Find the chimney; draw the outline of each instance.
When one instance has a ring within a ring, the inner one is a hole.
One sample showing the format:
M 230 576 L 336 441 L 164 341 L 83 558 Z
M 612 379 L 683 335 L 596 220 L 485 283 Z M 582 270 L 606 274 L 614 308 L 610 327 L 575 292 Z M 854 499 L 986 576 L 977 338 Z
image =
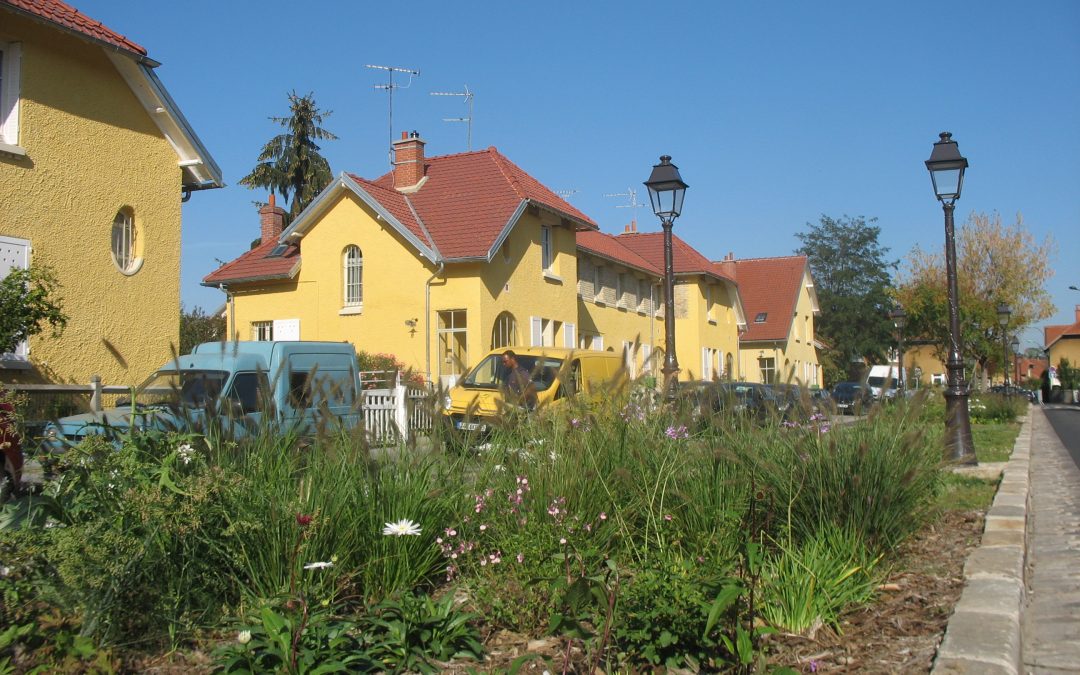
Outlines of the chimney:
M 723 273 L 734 279 L 737 277 L 736 264 L 733 252 L 729 252 L 718 264 Z
M 1080 305 L 1075 305 L 1074 310 L 1075 314 L 1076 322 L 1080 323 Z
M 275 196 L 272 192 L 269 197 L 269 203 L 259 209 L 261 232 L 261 242 L 264 244 L 270 241 L 276 241 L 280 236 L 283 230 L 285 210 L 276 206 L 276 201 Z
M 399 190 L 415 187 L 421 182 L 425 173 L 425 158 L 424 149 L 425 143 L 420 137 L 417 131 L 402 132 L 402 139 L 393 142 L 394 156 L 394 187 Z

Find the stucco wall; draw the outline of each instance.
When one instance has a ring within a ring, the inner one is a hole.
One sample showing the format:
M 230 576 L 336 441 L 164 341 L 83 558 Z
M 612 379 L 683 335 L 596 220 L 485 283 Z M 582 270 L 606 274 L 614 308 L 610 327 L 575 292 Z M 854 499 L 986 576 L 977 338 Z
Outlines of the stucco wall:
M 782 382 L 800 383 L 805 386 L 824 385 L 822 371 L 814 343 L 814 328 L 813 302 L 805 276 L 798 291 L 798 296 L 787 336 L 783 340 L 771 341 L 743 342 L 740 346 L 740 355 L 742 379 L 751 382 L 762 382 L 758 358 L 762 357 L 775 359 L 778 379 Z
M 88 382 L 91 375 L 100 374 L 106 384 L 136 384 L 166 359 L 179 337 L 180 190 L 181 176 L 176 154 L 99 47 L 6 12 L 0 39 L 22 43 L 19 145 L 27 152 L 25 158 L 0 153 L 0 234 L 31 240 L 33 261 L 53 267 L 61 283 L 64 308 L 70 319 L 62 338 L 53 340 L 48 332 L 30 341 L 30 371 L 0 370 L 0 380 Z M 112 221 L 121 208 L 131 209 L 141 240 L 143 266 L 131 276 L 121 273 L 111 258 Z

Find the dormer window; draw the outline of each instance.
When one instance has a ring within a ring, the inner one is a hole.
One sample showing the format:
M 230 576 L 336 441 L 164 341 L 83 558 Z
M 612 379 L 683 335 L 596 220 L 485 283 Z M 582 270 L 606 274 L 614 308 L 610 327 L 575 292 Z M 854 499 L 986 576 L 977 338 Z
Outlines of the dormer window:
M 755 316 L 754 323 L 762 323 L 766 322 L 767 316 L 767 312 L 760 312 Z

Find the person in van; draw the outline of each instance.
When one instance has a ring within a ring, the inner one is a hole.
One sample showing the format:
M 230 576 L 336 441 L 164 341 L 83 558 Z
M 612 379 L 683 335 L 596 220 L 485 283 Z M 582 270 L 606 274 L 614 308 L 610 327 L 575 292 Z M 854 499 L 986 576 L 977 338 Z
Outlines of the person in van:
M 501 355 L 501 361 L 506 373 L 505 387 L 508 400 L 529 410 L 534 410 L 537 405 L 537 393 L 529 372 L 518 363 L 517 356 L 514 351 L 508 350 Z

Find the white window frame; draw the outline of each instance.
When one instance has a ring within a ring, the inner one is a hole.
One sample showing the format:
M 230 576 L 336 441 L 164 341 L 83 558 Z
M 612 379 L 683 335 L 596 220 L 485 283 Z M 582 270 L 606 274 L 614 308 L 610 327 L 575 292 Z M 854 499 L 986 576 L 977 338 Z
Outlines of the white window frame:
M 594 265 L 593 270 L 594 302 L 599 305 L 606 305 L 604 294 L 604 283 L 603 266 L 599 265 Z
M 263 321 L 255 321 L 251 322 L 251 341 L 273 341 L 273 320 L 265 320 Z
M 11 257 L 0 256 L 0 279 L 5 278 L 11 269 L 29 269 L 31 260 L 32 249 L 30 240 L 12 237 L 0 236 L 0 245 L 11 252 Z M 29 360 L 30 347 L 27 339 L 18 344 L 13 352 L 0 353 L 0 368 L 7 369 L 26 369 L 30 367 Z
M 716 324 L 717 322 L 714 310 L 713 285 L 706 285 L 706 309 L 707 321 L 712 324 Z
M 0 42 L 0 151 L 25 156 L 25 150 L 19 146 L 20 88 L 21 64 L 21 43 Z
M 343 303 L 342 313 L 361 313 L 363 306 L 363 256 L 361 248 L 354 244 L 350 244 L 344 250 L 342 256 L 342 267 L 343 275 L 342 279 Z
M 576 325 L 572 323 L 564 323 L 564 347 L 573 349 L 577 343 L 577 338 Z
M 114 264 L 121 273 L 127 276 L 131 276 L 139 272 L 143 264 L 143 258 L 140 254 L 140 232 L 133 209 L 125 206 L 117 211 L 110 228 L 110 250 Z
M 541 268 L 544 273 L 552 274 L 552 269 L 554 258 L 552 247 L 553 242 L 552 237 L 552 231 L 551 227 L 546 225 L 541 227 Z

